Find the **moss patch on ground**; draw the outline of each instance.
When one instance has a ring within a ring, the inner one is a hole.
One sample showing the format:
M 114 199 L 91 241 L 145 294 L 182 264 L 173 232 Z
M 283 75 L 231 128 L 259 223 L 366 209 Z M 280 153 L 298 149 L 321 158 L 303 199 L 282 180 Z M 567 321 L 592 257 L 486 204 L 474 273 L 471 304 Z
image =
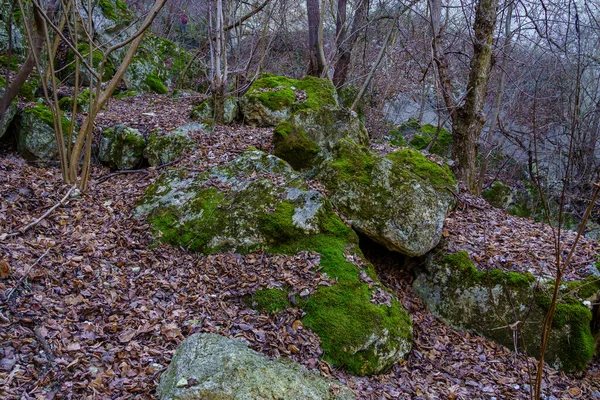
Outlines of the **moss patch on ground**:
M 151 91 L 152 91 L 159 94 L 165 94 L 168 92 L 167 88 L 164 84 L 160 79 L 159 77 L 153 74 L 148 74 L 145 80 L 146 85 L 147 84 Z
M 249 301 L 252 306 L 255 304 L 254 308 L 261 312 L 271 313 L 273 312 L 277 313 L 291 306 L 288 299 L 286 290 L 275 288 L 266 288 L 264 289 L 260 289 L 253 293 Z

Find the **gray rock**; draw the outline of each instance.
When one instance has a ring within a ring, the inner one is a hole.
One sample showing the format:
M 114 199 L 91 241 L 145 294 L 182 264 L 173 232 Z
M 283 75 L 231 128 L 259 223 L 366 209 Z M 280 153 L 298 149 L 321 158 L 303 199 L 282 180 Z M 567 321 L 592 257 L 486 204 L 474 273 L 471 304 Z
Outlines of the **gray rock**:
M 191 132 L 200 131 L 206 131 L 205 125 L 196 122 L 192 122 L 178 128 L 163 135 L 161 132 L 153 132 L 148 139 L 148 143 L 144 151 L 144 156 L 148 161 L 151 166 L 159 166 L 173 161 L 182 156 L 184 153 L 193 149 L 195 144 L 190 135 Z
M 225 98 L 224 109 L 224 120 L 225 124 L 230 124 L 234 122 L 237 118 L 239 111 L 238 101 L 235 97 L 229 96 Z M 198 106 L 194 108 L 191 112 L 190 117 L 201 120 L 213 119 L 213 112 L 212 99 L 207 99 Z
M 44 164 L 58 161 L 58 148 L 56 144 L 56 138 L 51 111 L 45 106 L 39 104 L 32 108 L 25 109 L 22 114 L 15 115 L 15 130 L 17 142 L 17 150 L 22 157 L 30 161 L 35 161 Z M 70 121 L 64 117 L 62 119 L 62 128 L 65 141 L 67 141 Z M 78 132 L 76 127 L 75 132 Z
M 261 78 L 254 81 L 240 101 L 240 109 L 246 123 L 255 126 L 275 126 L 286 119 L 295 111 L 306 109 L 316 110 L 325 107 L 339 107 L 335 89 L 329 80 L 308 76 L 300 80 L 268 74 L 264 74 Z
M 17 101 L 13 100 L 5 112 L 2 122 L 0 122 L 0 138 L 5 134 L 10 124 L 15 116 L 17 112 Z M 0 87 L 0 100 L 4 95 L 5 91 L 4 88 Z
M 302 179 L 285 161 L 260 151 L 249 150 L 228 164 L 203 173 L 172 170 L 165 173 L 149 188 L 136 209 L 137 215 L 146 215 L 162 240 L 173 245 L 208 254 L 230 251 L 247 252 L 260 248 L 270 252 L 295 253 L 300 250 L 322 253 L 320 270 L 336 280 L 332 286 L 321 286 L 312 293 L 306 293 L 304 308 L 306 314 L 303 323 L 321 338 L 325 358 L 334 365 L 355 374 L 365 375 L 384 372 L 410 351 L 412 340 L 412 325 L 410 319 L 396 298 L 382 287 L 372 268 L 356 250 L 359 238 L 335 213 L 329 201 L 318 192 L 307 189 Z M 373 277 L 371 286 L 360 279 L 361 274 Z M 348 260 L 361 260 L 357 264 Z
M 552 281 L 531 275 L 497 270 L 489 271 L 478 271 L 470 260 L 466 250 L 453 254 L 440 253 L 428 256 L 424 269 L 420 269 L 412 287 L 432 313 L 453 327 L 474 331 L 514 350 L 514 333 L 510 325 L 518 323 L 519 332 L 517 350 L 526 351 L 529 356 L 539 357 L 542 326 L 550 301 L 553 285 Z M 575 301 L 558 303 L 545 357 L 546 361 L 555 367 L 567 371 L 583 370 L 594 353 L 594 338 L 590 330 L 591 312 L 583 303 Z M 594 277 L 591 281 L 572 282 L 561 289 L 561 297 L 579 298 L 583 300 L 588 296 L 596 298 L 600 285 Z
M 146 143 L 142 134 L 137 130 L 126 126 L 121 123 L 104 131 L 100 140 L 98 157 L 100 161 L 109 165 L 111 169 L 121 170 L 134 169 L 138 167 L 143 159 L 143 154 Z
M 362 145 L 368 145 L 369 137 L 366 129 L 355 112 L 347 109 L 325 107 L 317 110 L 303 110 L 293 113 L 287 120 L 282 122 L 275 128 L 273 139 L 274 149 L 273 154 L 289 162 L 295 169 L 300 170 L 312 167 L 329 154 L 337 142 L 343 138 L 347 139 Z
M 457 192 L 456 182 L 448 167 L 428 160 L 418 151 L 409 149 L 393 152 L 384 157 L 347 139 L 343 139 L 335 147 L 332 157 L 323 162 L 319 169 L 317 176 L 330 192 L 330 199 L 339 211 L 349 219 L 355 229 L 391 250 L 414 257 L 425 254 L 437 245 L 441 237 L 444 220 L 448 212 L 455 204 L 453 193 Z
M 329 380 L 295 362 L 283 359 L 272 360 L 248 348 L 242 341 L 213 334 L 195 334 L 184 340 L 178 348 L 169 366 L 162 376 L 156 392 L 160 400 L 192 400 L 207 399 L 238 400 L 313 399 L 317 400 L 332 399 L 346 400 L 355 398 L 353 392 L 338 381 Z

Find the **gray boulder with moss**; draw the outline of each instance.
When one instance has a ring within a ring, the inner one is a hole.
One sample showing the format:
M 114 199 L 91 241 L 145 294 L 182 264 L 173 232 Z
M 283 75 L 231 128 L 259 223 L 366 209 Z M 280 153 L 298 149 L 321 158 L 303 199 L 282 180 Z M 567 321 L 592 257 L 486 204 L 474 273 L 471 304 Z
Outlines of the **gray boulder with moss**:
M 261 354 L 248 348 L 246 344 L 238 339 L 231 339 L 214 334 L 199 333 L 191 336 L 180 344 L 168 368 L 162 375 L 157 390 L 158 398 L 162 400 L 222 399 L 233 400 L 299 399 L 330 400 L 348 400 L 356 398 L 353 392 L 338 381 L 322 377 L 318 372 L 308 370 L 298 363 L 284 359 L 272 360 Z
M 226 96 L 224 104 L 224 120 L 225 124 L 230 124 L 234 122 L 237 118 L 239 113 L 239 107 L 238 102 L 236 97 L 230 96 Z M 195 119 L 204 120 L 208 120 L 213 119 L 213 103 L 212 99 L 207 99 L 201 103 L 196 107 L 191 110 L 190 116 Z
M 203 131 L 207 128 L 203 124 L 192 122 L 169 132 L 163 135 L 161 131 L 156 131 L 151 134 L 148 140 L 148 144 L 144 150 L 144 156 L 148 161 L 151 166 L 159 166 L 173 161 L 180 157 L 186 152 L 192 150 L 195 146 L 194 140 L 190 137 L 190 133 L 196 131 Z
M 277 125 L 274 131 L 273 140 L 274 149 L 273 154 L 289 162 L 292 167 L 298 170 L 311 168 L 331 152 L 338 141 L 344 138 L 365 146 L 368 145 L 369 139 L 367 131 L 355 112 L 347 109 L 324 107 L 317 110 L 308 109 L 295 112 L 286 120 Z
M 106 164 L 113 170 L 124 170 L 138 168 L 143 159 L 143 154 L 146 143 L 142 134 L 138 130 L 126 126 L 121 123 L 108 129 L 103 132 L 100 140 L 98 157 L 100 161 Z
M 356 374 L 365 375 L 383 372 L 410 351 L 412 339 L 412 327 L 410 319 L 396 298 L 381 285 L 371 265 L 365 261 L 360 251 L 356 234 L 335 214 L 329 201 L 318 192 L 307 189 L 301 177 L 283 160 L 260 151 L 249 150 L 228 164 L 203 173 L 199 173 L 173 170 L 165 173 L 149 188 L 136 209 L 138 215 L 145 215 L 162 241 L 207 254 L 227 251 L 246 252 L 261 248 L 272 253 L 295 254 L 300 251 L 314 251 L 321 254 L 319 270 L 333 279 L 335 283 L 328 287 L 321 286 L 300 304 L 306 314 L 303 320 L 304 326 L 311 329 L 321 338 L 324 358 L 336 366 Z
M 539 357 L 541 332 L 544 318 L 549 307 L 554 281 L 542 278 L 537 278 L 528 273 L 505 272 L 500 270 L 482 271 L 476 269 L 465 250 L 460 253 L 431 255 L 413 283 L 413 288 L 432 313 L 453 327 L 474 331 L 514 350 L 513 324 L 519 330 L 518 351 L 526 350 L 529 356 Z M 600 284 L 596 277 L 591 276 L 582 281 L 564 283 L 561 289 L 561 299 L 557 305 L 545 358 L 548 363 L 567 372 L 583 370 L 594 354 L 594 338 L 590 329 L 593 314 L 582 302 L 586 300 L 595 301 L 599 292 Z
M 328 80 L 308 76 L 300 80 L 268 74 L 263 74 L 261 78 L 254 81 L 240 101 L 240 109 L 245 122 L 254 126 L 275 126 L 286 119 L 295 111 L 307 109 L 317 110 L 323 107 L 339 107 L 334 85 Z
M 391 250 L 414 257 L 423 255 L 436 246 L 440 240 L 445 217 L 455 203 L 454 195 L 457 191 L 455 179 L 447 166 L 429 160 L 418 151 L 410 149 L 393 152 L 385 156 L 381 156 L 365 147 L 344 138 L 335 146 L 332 156 L 320 165 L 317 177 L 329 191 L 331 201 L 341 213 L 349 219 L 355 229 Z
M 8 106 L 5 112 L 2 120 L 0 123 L 0 138 L 5 134 L 7 130 L 13 119 L 17 113 L 17 101 L 15 98 Z M 0 86 L 0 99 L 4 97 L 5 90 L 3 86 Z
M 22 113 L 15 115 L 14 120 L 14 126 L 17 143 L 17 150 L 22 157 L 29 161 L 33 161 L 45 164 L 59 161 L 58 148 L 56 144 L 56 138 L 52 114 L 49 108 L 43 105 L 39 104 L 34 107 L 25 109 Z M 70 122 L 66 117 L 62 117 L 62 128 L 66 143 L 68 136 Z
M 12 46 L 10 46 L 9 39 L 9 28 L 8 21 L 11 14 L 12 2 L 4 1 L 0 5 L 0 13 L 3 17 L 0 20 L 0 54 L 4 55 L 8 53 L 9 49 L 12 49 L 12 57 L 15 58 L 22 59 L 26 55 L 27 45 L 27 41 L 23 27 L 22 17 L 20 12 L 15 12 L 13 15 L 12 22 L 10 27 L 12 39 Z

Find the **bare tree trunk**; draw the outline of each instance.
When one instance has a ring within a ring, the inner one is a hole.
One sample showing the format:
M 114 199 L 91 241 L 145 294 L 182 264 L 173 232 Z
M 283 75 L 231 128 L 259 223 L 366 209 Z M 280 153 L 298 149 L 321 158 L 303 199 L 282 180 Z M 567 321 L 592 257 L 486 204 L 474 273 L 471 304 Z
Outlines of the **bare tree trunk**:
M 337 43 L 336 44 L 339 56 L 336 62 L 334 69 L 333 83 L 338 89 L 346 83 L 349 69 L 351 62 L 351 54 L 355 43 L 360 33 L 366 26 L 366 17 L 368 5 L 368 0 L 359 0 L 354 14 L 354 18 L 349 36 L 346 36 L 346 0 L 338 0 L 338 14 L 336 24 Z
M 212 2 L 209 2 L 209 27 L 210 43 L 211 69 L 210 73 L 211 77 L 211 84 L 210 88 L 213 104 L 213 117 L 216 124 L 224 124 L 224 109 L 225 95 L 227 84 L 227 62 L 225 30 L 223 4 L 223 0 L 216 0 L 215 9 L 213 9 Z
M 309 55 L 310 59 L 309 68 L 306 74 L 319 77 L 322 76 L 325 70 L 326 63 L 324 57 L 322 39 L 320 34 L 321 24 L 321 18 L 320 13 L 319 0 L 307 0 L 307 8 L 309 32 Z

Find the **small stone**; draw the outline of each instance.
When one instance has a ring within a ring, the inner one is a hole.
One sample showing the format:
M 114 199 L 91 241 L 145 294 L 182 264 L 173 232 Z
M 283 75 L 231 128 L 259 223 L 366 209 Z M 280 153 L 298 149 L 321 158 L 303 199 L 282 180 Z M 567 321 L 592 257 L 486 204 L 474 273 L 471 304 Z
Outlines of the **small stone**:
M 181 378 L 181 379 L 177 381 L 176 386 L 178 388 L 186 387 L 188 384 L 188 382 L 186 378 Z

